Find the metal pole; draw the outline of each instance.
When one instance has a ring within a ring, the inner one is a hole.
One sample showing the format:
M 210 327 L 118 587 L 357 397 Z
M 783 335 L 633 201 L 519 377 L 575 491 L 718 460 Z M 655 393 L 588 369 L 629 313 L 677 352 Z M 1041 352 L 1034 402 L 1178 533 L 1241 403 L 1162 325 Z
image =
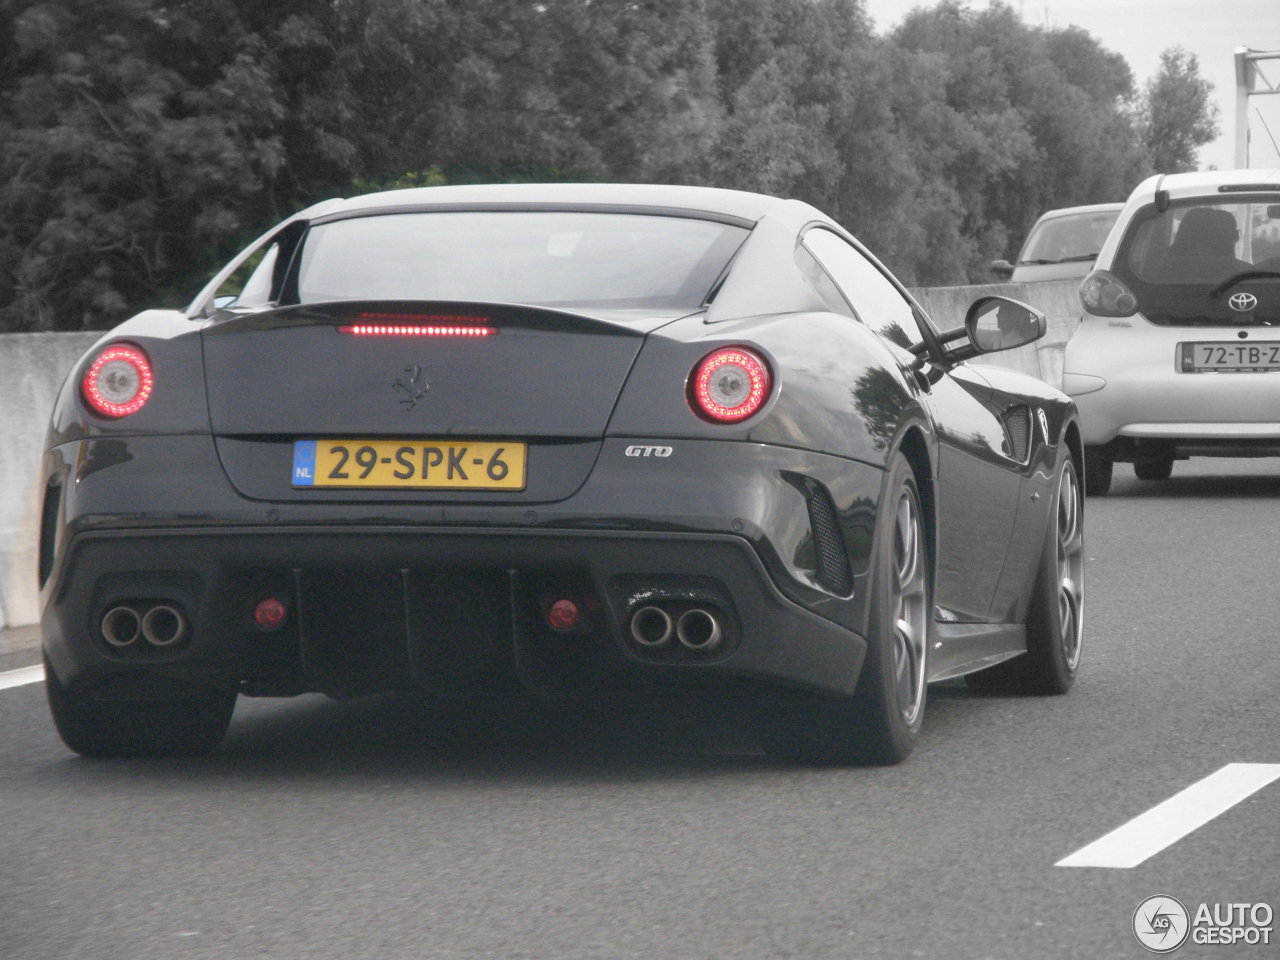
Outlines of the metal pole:
M 1245 170 L 1248 166 L 1249 142 L 1248 109 L 1249 95 L 1252 89 L 1253 73 L 1254 67 L 1248 56 L 1251 51 L 1247 46 L 1237 47 L 1234 54 L 1235 65 L 1236 85 L 1235 145 L 1234 158 L 1236 168 Z
M 1248 113 L 1250 96 L 1280 95 L 1280 83 L 1273 82 L 1264 72 L 1260 64 L 1264 61 L 1274 61 L 1280 64 L 1280 51 L 1258 51 L 1241 45 L 1234 52 L 1236 77 L 1235 163 L 1238 168 L 1245 169 L 1249 164 L 1250 135 Z M 1272 76 L 1276 75 L 1273 68 Z

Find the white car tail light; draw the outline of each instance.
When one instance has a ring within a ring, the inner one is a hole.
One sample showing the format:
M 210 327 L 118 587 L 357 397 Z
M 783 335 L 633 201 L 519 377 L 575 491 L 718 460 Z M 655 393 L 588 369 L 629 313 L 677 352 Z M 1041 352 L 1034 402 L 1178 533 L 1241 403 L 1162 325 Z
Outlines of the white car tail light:
M 1093 315 L 1121 317 L 1133 315 L 1138 309 L 1137 298 L 1123 282 L 1106 270 L 1095 270 L 1087 276 L 1080 286 L 1079 295 L 1085 310 Z

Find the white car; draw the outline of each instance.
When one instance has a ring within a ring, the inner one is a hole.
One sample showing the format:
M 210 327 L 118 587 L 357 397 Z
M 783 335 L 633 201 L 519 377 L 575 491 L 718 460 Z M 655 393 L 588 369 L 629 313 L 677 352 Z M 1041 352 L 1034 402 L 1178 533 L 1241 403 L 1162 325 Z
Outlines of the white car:
M 1081 324 L 1066 347 L 1063 389 L 1075 399 L 1082 417 L 1087 493 L 1102 494 L 1109 490 L 1114 462 L 1131 462 L 1140 480 L 1168 479 L 1174 462 L 1194 456 L 1280 456 L 1280 171 L 1238 170 L 1154 176 L 1136 187 L 1079 293 L 1084 309 Z
M 1124 203 L 1103 203 L 1050 210 L 1041 215 L 1031 229 L 1014 263 L 1003 260 L 992 261 L 991 269 L 998 277 L 1016 282 L 1045 281 L 1083 277 L 1088 274 L 1111 229 L 1123 208 Z

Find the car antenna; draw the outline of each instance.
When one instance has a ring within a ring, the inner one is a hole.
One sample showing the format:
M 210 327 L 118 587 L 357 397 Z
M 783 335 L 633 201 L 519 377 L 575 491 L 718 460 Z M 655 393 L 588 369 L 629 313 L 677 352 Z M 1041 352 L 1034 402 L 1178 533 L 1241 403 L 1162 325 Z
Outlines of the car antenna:
M 1168 210 L 1170 199 L 1168 190 L 1161 188 L 1166 175 L 1161 174 L 1156 184 L 1155 197 L 1155 203 L 1157 210 L 1162 213 Z

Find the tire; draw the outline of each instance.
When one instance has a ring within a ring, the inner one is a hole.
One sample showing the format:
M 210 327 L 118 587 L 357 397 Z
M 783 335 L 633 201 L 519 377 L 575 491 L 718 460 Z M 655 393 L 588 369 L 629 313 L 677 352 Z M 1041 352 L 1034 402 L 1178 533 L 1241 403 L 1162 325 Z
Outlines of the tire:
M 771 747 L 789 759 L 823 763 L 885 765 L 901 762 L 912 752 L 922 722 L 927 694 L 928 623 L 930 616 L 930 565 L 920 496 L 911 466 L 901 453 L 896 453 L 890 464 L 873 553 L 867 652 L 854 695 L 801 704 L 789 715 L 779 717 Z
M 1084 590 L 1084 563 L 1082 498 L 1074 462 L 1068 455 L 1060 470 L 1056 485 L 1052 524 L 1046 538 L 1030 600 L 1026 625 L 1027 653 L 991 668 L 965 677 L 968 687 L 978 693 L 1050 695 L 1065 694 L 1075 682 L 1081 655 Z
M 181 681 L 113 691 L 108 699 L 64 688 L 45 657 L 46 695 L 55 724 L 64 743 L 72 750 L 87 757 L 160 756 L 196 756 L 211 753 L 222 740 L 230 722 L 236 699 L 236 688 L 210 686 Z
M 1146 481 L 1160 481 L 1170 479 L 1173 467 L 1173 457 L 1156 460 L 1134 462 L 1134 471 L 1137 478 Z
M 1106 495 L 1112 485 L 1113 470 L 1114 464 L 1110 457 L 1103 453 L 1100 448 L 1090 448 L 1086 447 L 1084 453 L 1084 483 L 1086 496 L 1101 496 Z

